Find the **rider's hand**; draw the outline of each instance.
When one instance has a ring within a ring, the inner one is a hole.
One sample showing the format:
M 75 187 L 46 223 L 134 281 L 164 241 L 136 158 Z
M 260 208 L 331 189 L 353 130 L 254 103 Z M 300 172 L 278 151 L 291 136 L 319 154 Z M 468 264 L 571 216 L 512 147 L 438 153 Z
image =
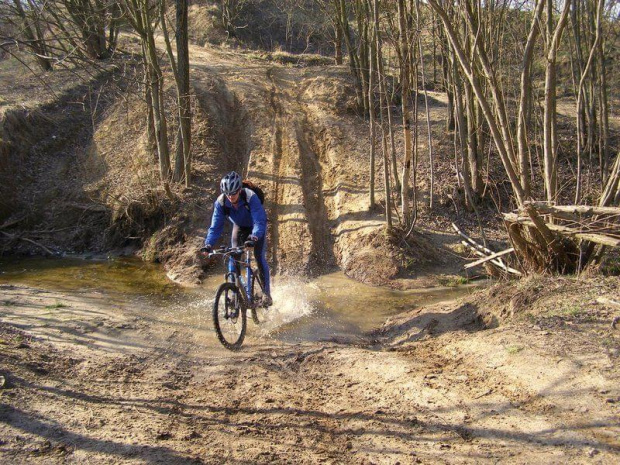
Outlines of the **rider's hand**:
M 244 246 L 244 247 L 249 248 L 253 248 L 255 245 L 255 243 L 257 240 L 256 236 L 251 236 L 247 238 L 249 239 L 245 241 Z
M 207 257 L 212 251 L 212 246 L 208 244 L 205 245 L 205 246 L 200 249 L 200 253 L 203 257 Z

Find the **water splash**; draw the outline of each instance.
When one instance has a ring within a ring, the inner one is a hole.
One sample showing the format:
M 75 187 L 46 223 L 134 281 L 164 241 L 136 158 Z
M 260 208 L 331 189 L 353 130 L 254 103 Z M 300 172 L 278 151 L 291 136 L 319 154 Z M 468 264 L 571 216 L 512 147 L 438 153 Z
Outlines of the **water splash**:
M 278 276 L 274 281 L 272 285 L 272 296 L 274 305 L 268 309 L 259 311 L 259 318 L 261 321 L 259 328 L 259 332 L 262 336 L 280 327 L 288 324 L 294 321 L 311 315 L 316 309 L 316 289 L 308 285 L 308 283 L 302 279 L 290 276 Z

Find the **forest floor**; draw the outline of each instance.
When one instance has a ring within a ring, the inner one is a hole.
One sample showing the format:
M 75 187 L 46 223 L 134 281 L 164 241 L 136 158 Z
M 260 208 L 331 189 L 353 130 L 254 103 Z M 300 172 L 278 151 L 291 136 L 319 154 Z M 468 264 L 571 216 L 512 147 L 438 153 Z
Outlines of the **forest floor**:
M 334 341 L 292 344 L 266 339 L 251 340 L 240 353 L 203 349 L 203 332 L 183 330 L 153 318 L 137 318 L 130 307 L 121 311 L 97 294 L 63 292 L 16 285 L 0 286 L 0 459 L 7 463 L 411 463 L 505 462 L 510 463 L 616 463 L 620 455 L 620 331 L 610 325 L 617 312 L 595 300 L 600 296 L 619 301 L 618 278 L 584 277 L 577 279 L 531 278 L 499 285 L 463 300 L 405 310 L 355 345 Z M 172 240 L 165 251 L 170 278 L 191 284 L 203 270 L 195 254 L 206 228 L 208 210 L 222 169 L 241 168 L 264 187 L 268 195 L 270 262 L 278 274 L 316 275 L 339 267 L 352 277 L 373 284 L 404 288 L 434 286 L 444 277 L 458 277 L 464 260 L 455 256 L 459 239 L 448 232 L 453 217 L 430 214 L 409 246 L 416 253 L 403 256 L 385 236 L 382 209 L 368 212 L 367 125 L 362 119 L 351 117 L 354 96 L 346 92 L 348 80 L 345 67 L 287 65 L 225 49 L 192 47 L 192 83 L 199 111 L 208 116 L 203 135 L 209 142 L 209 157 L 196 156 L 196 191 L 187 191 L 187 227 L 183 241 Z M 109 171 L 99 180 L 128 195 L 129 161 L 138 136 L 131 128 L 143 120 L 123 116 L 126 107 L 106 112 L 88 154 Z M 437 211 L 458 206 L 450 164 L 437 168 Z M 440 93 L 431 93 L 432 121 L 441 133 L 443 101 Z M 502 238 L 495 218 L 481 218 L 489 239 Z M 100 187 L 80 184 L 87 200 Z M 72 164 L 58 156 L 63 168 L 52 173 L 71 172 Z M 56 178 L 48 176 L 42 191 L 52 192 Z M 56 223 L 59 233 L 38 241 L 47 244 L 65 233 Z M 472 229 L 478 221 L 462 219 Z M 87 158 L 81 167 L 95 166 Z M 420 192 L 429 190 L 420 179 Z

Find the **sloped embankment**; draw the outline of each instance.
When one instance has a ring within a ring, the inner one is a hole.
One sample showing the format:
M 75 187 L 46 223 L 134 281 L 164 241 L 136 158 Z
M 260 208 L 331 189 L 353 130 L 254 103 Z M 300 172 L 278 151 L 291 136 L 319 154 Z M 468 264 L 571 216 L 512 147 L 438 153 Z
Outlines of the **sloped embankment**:
M 346 69 L 339 67 L 290 67 L 221 50 L 192 48 L 193 63 L 192 74 L 199 99 L 206 105 L 207 92 L 200 92 L 215 86 L 234 96 L 236 104 L 222 109 L 235 112 L 236 116 L 211 115 L 212 128 L 220 126 L 223 120 L 242 121 L 244 125 L 232 124 L 236 131 L 236 145 L 227 144 L 221 148 L 226 162 L 221 168 L 221 174 L 232 166 L 261 185 L 267 194 L 266 206 L 269 217 L 270 262 L 278 272 L 313 275 L 339 266 L 357 279 L 375 284 L 385 284 L 400 272 L 400 265 L 383 231 L 382 214 L 368 211 L 367 196 L 368 172 L 366 124 L 354 114 L 354 98 Z
M 101 247 L 101 234 L 108 222 L 107 210 L 93 203 L 83 189 L 82 155 L 91 138 L 99 118 L 117 96 L 112 91 L 98 97 L 97 93 L 108 85 L 115 73 L 111 66 L 109 69 L 86 72 L 80 78 L 79 73 L 56 72 L 43 87 L 37 79 L 27 76 L 7 92 L 7 99 L 13 105 L 0 108 L 0 223 L 3 227 L 2 239 L 4 248 L 16 252 L 48 253 L 51 248 L 54 252 L 81 251 Z M 6 82 L 6 76 L 2 76 L 2 81 Z

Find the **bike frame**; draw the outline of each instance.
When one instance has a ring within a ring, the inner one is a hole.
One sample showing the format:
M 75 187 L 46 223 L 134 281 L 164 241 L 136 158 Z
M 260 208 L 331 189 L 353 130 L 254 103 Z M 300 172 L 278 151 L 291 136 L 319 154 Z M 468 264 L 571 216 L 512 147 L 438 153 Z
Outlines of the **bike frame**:
M 237 247 L 233 248 L 227 247 L 222 248 L 210 254 L 209 256 L 223 255 L 225 260 L 227 259 L 227 272 L 224 278 L 228 281 L 230 276 L 235 284 L 238 288 L 245 291 L 241 293 L 246 301 L 246 307 L 254 307 L 255 303 L 252 293 L 252 285 L 253 271 L 251 265 L 251 248 Z M 243 271 L 236 266 L 245 267 L 245 283 L 243 280 Z M 235 257 L 245 254 L 245 259 Z
M 245 290 L 245 296 L 249 306 L 254 305 L 251 286 L 253 273 L 251 266 L 251 250 L 247 247 L 244 252 L 245 254 L 245 261 L 239 260 L 235 257 L 236 253 L 231 251 L 228 261 L 228 276 L 231 272 L 235 277 L 236 283 L 239 288 Z M 237 271 L 237 265 L 245 267 L 245 282 L 243 282 L 241 270 Z

